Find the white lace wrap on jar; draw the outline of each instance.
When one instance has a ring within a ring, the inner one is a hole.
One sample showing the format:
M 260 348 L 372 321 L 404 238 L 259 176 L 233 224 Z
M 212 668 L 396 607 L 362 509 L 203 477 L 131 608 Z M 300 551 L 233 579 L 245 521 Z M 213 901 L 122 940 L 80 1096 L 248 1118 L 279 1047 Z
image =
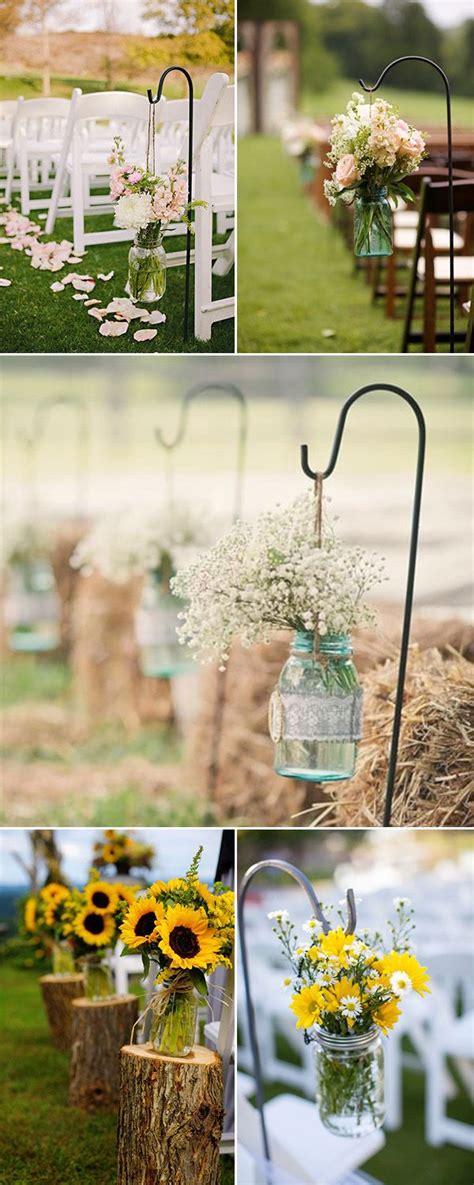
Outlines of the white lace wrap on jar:
M 304 695 L 286 692 L 282 695 L 278 688 L 273 692 L 269 707 L 269 725 L 271 738 L 276 743 L 281 740 L 312 741 L 359 741 L 362 734 L 362 688 L 356 688 L 350 695 L 322 694 Z

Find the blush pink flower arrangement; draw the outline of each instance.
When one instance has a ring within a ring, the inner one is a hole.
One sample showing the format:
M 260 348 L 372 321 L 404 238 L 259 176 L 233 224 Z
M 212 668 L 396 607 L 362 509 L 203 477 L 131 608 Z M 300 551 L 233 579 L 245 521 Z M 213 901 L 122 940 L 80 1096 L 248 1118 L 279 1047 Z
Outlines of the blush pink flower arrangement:
M 359 191 L 369 196 L 385 189 L 389 197 L 395 200 L 412 201 L 414 195 L 407 185 L 403 184 L 403 178 L 417 169 L 426 153 L 425 141 L 421 133 L 398 116 L 394 107 L 380 98 L 369 104 L 363 95 L 354 92 L 345 112 L 334 117 L 330 151 L 326 164 L 333 169 L 331 179 L 325 182 L 325 195 L 332 206 L 340 198 L 350 204 Z

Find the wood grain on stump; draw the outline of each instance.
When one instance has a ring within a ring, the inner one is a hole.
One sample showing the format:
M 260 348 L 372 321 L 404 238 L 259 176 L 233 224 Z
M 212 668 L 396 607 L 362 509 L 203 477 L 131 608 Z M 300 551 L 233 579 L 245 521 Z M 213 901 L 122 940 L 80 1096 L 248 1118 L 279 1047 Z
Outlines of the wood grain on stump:
M 112 1110 L 118 1106 L 120 1082 L 120 1050 L 130 1039 L 133 1027 L 138 1017 L 138 998 L 132 995 L 96 1001 L 84 998 L 74 1001 L 72 1008 L 72 1053 L 69 1086 L 69 1103 L 87 1111 Z
M 84 995 L 84 978 L 82 974 L 59 975 L 51 974 L 41 977 L 39 981 L 52 1041 L 55 1047 L 63 1051 L 69 1051 L 72 1039 L 72 1004 L 74 1000 Z
M 121 1050 L 121 1084 L 118 1132 L 118 1172 L 117 1185 L 217 1185 L 220 1180 L 220 1144 L 223 1122 L 224 1100 L 222 1065 L 219 1055 L 204 1047 L 195 1045 L 189 1057 L 173 1058 L 157 1054 L 150 1045 L 128 1045 Z

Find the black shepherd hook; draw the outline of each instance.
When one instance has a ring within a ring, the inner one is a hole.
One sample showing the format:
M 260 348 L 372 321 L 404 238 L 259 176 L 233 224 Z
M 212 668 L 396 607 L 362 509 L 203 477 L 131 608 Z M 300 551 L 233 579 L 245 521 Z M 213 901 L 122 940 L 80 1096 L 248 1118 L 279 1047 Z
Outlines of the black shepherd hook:
M 161 429 L 155 429 L 156 440 L 165 450 L 172 452 L 182 443 L 186 431 L 190 406 L 196 399 L 207 393 L 219 391 L 228 395 L 238 403 L 240 412 L 237 452 L 236 477 L 236 485 L 232 520 L 234 524 L 240 516 L 242 509 L 242 490 L 245 455 L 247 436 L 247 404 L 243 392 L 234 383 L 220 382 L 205 382 L 193 386 L 183 397 L 180 405 L 178 425 L 175 435 L 172 439 L 166 439 Z
M 172 72 L 180 72 L 186 79 L 188 90 L 188 203 L 192 202 L 193 142 L 194 92 L 193 82 L 190 74 L 186 68 L 172 65 L 164 70 L 159 81 L 156 96 L 154 97 L 151 89 L 147 89 L 147 95 L 150 105 L 154 106 L 158 104 L 162 97 L 165 79 Z M 190 291 L 191 238 L 191 230 L 188 226 L 186 238 L 186 260 L 185 293 L 183 331 L 183 341 L 186 342 L 188 338 Z
M 239 409 L 239 423 L 236 465 L 236 478 L 232 522 L 236 523 L 242 512 L 243 482 L 248 423 L 246 398 L 241 390 L 234 383 L 220 382 L 205 382 L 194 386 L 182 398 L 179 414 L 178 426 L 174 438 L 167 440 L 160 429 L 155 430 L 156 440 L 167 452 L 172 452 L 182 443 L 186 430 L 191 403 L 204 394 L 217 391 L 224 393 L 237 402 Z M 213 799 L 218 777 L 220 749 L 226 697 L 227 667 L 218 673 L 212 733 L 212 739 L 208 773 L 208 794 Z
M 314 472 L 309 465 L 307 445 L 301 445 L 301 463 L 304 474 L 314 481 L 319 477 L 324 480 L 333 473 L 338 457 L 346 420 L 350 407 L 364 395 L 373 391 L 386 391 L 396 394 L 410 406 L 414 413 L 418 426 L 418 446 L 406 589 L 396 698 L 385 795 L 383 826 L 390 826 L 402 712 L 412 612 L 422 492 L 426 438 L 426 427 L 422 411 L 414 397 L 398 386 L 380 383 L 367 385 L 359 389 L 346 400 L 341 410 L 328 466 L 324 472 Z
M 392 68 L 405 61 L 417 61 L 430 65 L 441 77 L 445 86 L 446 98 L 447 131 L 448 145 L 448 174 L 449 196 L 449 230 L 450 252 L 450 352 L 453 353 L 455 340 L 454 319 L 455 290 L 454 281 L 454 205 L 453 172 L 452 127 L 451 100 L 451 92 L 449 79 L 444 71 L 435 61 L 419 55 L 406 55 L 392 61 L 385 67 L 377 81 L 372 87 L 368 85 L 360 78 L 359 83 L 364 90 L 370 94 L 376 91 L 387 74 Z
M 35 406 L 32 419 L 30 431 L 24 434 L 23 442 L 30 458 L 31 472 L 31 488 L 32 510 L 35 514 L 38 506 L 37 475 L 35 461 L 36 450 L 46 430 L 50 412 L 60 406 L 70 407 L 73 411 L 77 413 L 79 429 L 77 440 L 77 459 L 78 463 L 77 476 L 77 500 L 78 508 L 84 509 L 84 492 L 82 479 L 83 471 L 83 466 L 82 462 L 86 455 L 89 441 L 89 425 L 86 404 L 81 396 L 77 396 L 66 394 L 47 396 Z
M 263 1079 L 254 1008 L 251 991 L 249 958 L 245 933 L 244 910 L 247 893 L 251 883 L 257 874 L 266 869 L 274 869 L 288 874 L 299 884 L 308 897 L 312 912 L 320 921 L 324 935 L 332 929 L 324 914 L 316 893 L 310 881 L 302 871 L 291 863 L 277 859 L 267 859 L 257 863 L 249 868 L 242 878 L 238 899 L 238 922 L 248 1030 L 253 1062 L 257 1107 L 259 1112 L 264 1154 L 266 1161 L 270 1162 L 270 1152 L 264 1112 Z M 356 907 L 353 889 L 349 889 L 346 894 L 347 914 L 346 934 L 354 933 L 356 926 Z

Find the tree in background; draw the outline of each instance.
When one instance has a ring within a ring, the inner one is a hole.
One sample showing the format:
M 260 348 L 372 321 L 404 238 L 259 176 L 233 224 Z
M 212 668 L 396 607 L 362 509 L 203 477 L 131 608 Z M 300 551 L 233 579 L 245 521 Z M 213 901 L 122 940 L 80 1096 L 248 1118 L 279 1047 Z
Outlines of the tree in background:
M 50 18 L 61 10 L 61 15 L 66 16 L 66 6 L 63 0 L 24 0 L 18 4 L 21 19 L 30 22 L 36 29 L 41 37 L 42 49 L 42 76 L 43 82 L 42 87 L 44 96 L 49 96 L 51 92 L 51 57 L 50 34 Z
M 21 18 L 21 5 L 18 0 L 0 0 L 0 35 L 5 36 L 15 32 Z
M 202 35 L 213 33 L 220 37 L 228 49 L 233 45 L 234 31 L 234 0 L 145 0 L 143 14 L 146 19 L 154 20 L 159 34 L 172 36 L 177 34 Z
M 62 857 L 58 847 L 54 830 L 46 829 L 33 829 L 28 833 L 31 845 L 31 857 L 28 862 L 17 852 L 12 853 L 17 862 L 28 877 L 30 892 L 35 893 L 44 885 L 53 882 L 62 884 L 66 883 L 62 870 Z

